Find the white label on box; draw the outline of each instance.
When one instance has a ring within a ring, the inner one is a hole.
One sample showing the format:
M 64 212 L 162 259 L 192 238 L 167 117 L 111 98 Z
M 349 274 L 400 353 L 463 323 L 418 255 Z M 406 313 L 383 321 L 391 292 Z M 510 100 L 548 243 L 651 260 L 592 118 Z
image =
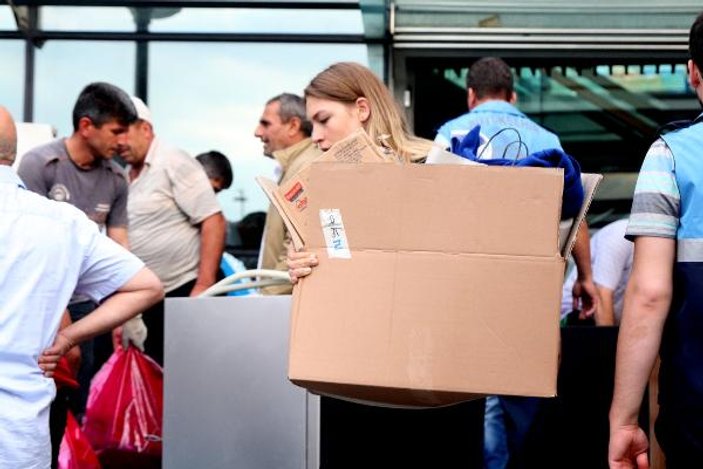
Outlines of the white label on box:
M 327 253 L 330 258 L 341 258 L 350 259 L 351 255 L 345 231 L 341 214 L 339 209 L 320 209 L 320 220 L 327 248 Z

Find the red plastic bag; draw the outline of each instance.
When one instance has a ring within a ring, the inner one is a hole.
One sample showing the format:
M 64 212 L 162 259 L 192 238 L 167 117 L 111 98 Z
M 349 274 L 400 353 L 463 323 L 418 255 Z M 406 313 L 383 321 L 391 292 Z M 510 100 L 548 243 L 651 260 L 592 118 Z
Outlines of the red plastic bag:
M 62 356 L 57 364 L 53 377 L 57 388 L 66 387 L 73 389 L 79 389 L 79 384 L 75 378 L 75 374 L 65 356 Z
M 70 410 L 67 414 L 67 421 L 64 436 L 60 445 L 58 460 L 58 469 L 101 469 L 101 465 L 95 452 L 76 421 Z
M 108 466 L 103 454 L 122 454 L 122 456 L 143 456 L 146 461 L 161 457 L 162 449 L 163 385 L 163 371 L 157 363 L 134 347 L 129 347 L 115 352 L 95 376 L 92 381 L 87 404 L 83 430 L 99 456 L 103 465 Z

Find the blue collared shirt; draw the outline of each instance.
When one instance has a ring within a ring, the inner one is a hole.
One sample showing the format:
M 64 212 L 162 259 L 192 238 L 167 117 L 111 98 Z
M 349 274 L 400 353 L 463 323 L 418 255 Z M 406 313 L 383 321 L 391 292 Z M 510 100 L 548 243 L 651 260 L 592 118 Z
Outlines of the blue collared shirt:
M 482 159 L 500 158 L 515 159 L 522 158 L 529 154 L 548 149 L 562 149 L 561 145 L 557 136 L 535 123 L 513 105 L 503 100 L 491 100 L 477 106 L 469 112 L 449 121 L 440 127 L 434 141 L 446 149 L 450 149 L 452 138 L 462 138 L 477 125 L 481 125 L 479 153 Z
M 53 343 L 64 310 L 74 289 L 99 301 L 122 286 L 144 266 L 142 262 L 98 231 L 98 227 L 79 210 L 69 204 L 54 202 L 25 189 L 23 183 L 10 167 L 0 165 L 0 314 L 0 467 L 50 468 L 49 407 L 55 393 L 54 380 L 44 377 L 38 365 L 39 354 Z

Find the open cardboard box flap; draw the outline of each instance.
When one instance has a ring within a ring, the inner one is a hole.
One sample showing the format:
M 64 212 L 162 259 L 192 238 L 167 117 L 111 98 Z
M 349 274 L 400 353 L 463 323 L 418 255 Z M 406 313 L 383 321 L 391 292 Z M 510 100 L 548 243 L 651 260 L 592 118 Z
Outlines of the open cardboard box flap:
M 305 213 L 308 202 L 308 186 L 310 166 L 306 166 L 280 186 L 270 179 L 259 176 L 256 180 L 282 218 L 287 229 L 291 235 L 294 248 L 298 250 L 302 249 L 305 244 L 303 234 L 305 223 Z M 333 145 L 330 149 L 319 156 L 314 162 L 328 162 L 353 164 L 364 163 L 392 162 L 393 158 L 381 152 L 364 130 L 360 129 Z

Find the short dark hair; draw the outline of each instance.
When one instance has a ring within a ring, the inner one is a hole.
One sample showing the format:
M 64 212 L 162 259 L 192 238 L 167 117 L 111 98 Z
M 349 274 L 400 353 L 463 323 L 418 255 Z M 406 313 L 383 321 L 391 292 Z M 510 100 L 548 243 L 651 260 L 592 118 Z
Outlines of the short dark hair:
M 86 86 L 80 93 L 74 106 L 72 115 L 74 131 L 78 130 L 79 122 L 81 118 L 86 117 L 90 119 L 95 126 L 99 128 L 104 124 L 112 120 L 116 120 L 119 124 L 127 126 L 137 121 L 137 112 L 128 94 L 121 89 L 111 84 L 103 82 L 94 82 Z
M 310 137 L 312 130 L 312 123 L 307 119 L 304 99 L 297 95 L 290 93 L 282 93 L 270 99 L 267 103 L 279 102 L 279 116 L 282 122 L 287 123 L 293 118 L 298 118 L 301 122 L 301 131 L 306 137 Z
M 512 71 L 505 61 L 496 57 L 486 57 L 478 60 L 469 69 L 467 80 L 467 89 L 472 88 L 478 99 L 483 99 L 487 97 L 505 99 L 507 102 L 512 96 L 514 91 Z
M 220 152 L 213 150 L 208 152 L 202 153 L 196 156 L 196 159 L 200 162 L 209 178 L 220 179 L 223 183 L 222 188 L 223 190 L 229 188 L 233 181 L 233 173 L 231 165 L 228 158 Z
M 703 72 L 703 13 L 700 13 L 692 25 L 689 34 L 689 51 L 691 58 L 697 67 Z

